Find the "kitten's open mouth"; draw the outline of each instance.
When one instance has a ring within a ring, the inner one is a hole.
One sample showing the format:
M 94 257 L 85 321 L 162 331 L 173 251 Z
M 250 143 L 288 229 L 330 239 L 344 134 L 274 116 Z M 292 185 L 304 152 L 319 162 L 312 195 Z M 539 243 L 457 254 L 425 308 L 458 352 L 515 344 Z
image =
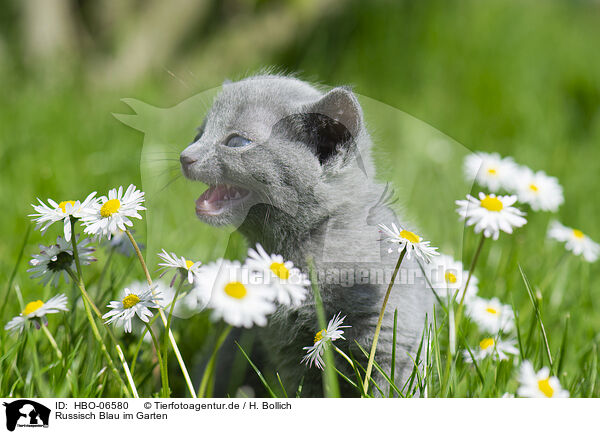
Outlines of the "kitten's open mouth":
M 196 200 L 196 215 L 213 216 L 219 215 L 226 210 L 242 202 L 250 195 L 250 191 L 241 187 L 223 184 L 211 186 Z

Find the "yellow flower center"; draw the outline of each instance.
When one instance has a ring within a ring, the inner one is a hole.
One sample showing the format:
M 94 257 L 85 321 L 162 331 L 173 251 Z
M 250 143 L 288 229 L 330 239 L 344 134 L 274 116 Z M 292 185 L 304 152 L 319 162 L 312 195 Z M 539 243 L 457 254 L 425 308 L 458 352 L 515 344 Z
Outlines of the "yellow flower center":
M 503 203 L 496 197 L 492 197 L 488 195 L 481 201 L 480 205 L 484 208 L 488 210 L 488 211 L 497 212 L 501 211 L 503 208 Z
M 584 238 L 584 233 L 581 231 L 577 229 L 573 229 L 573 235 L 575 238 L 582 239 Z
M 63 201 L 58 204 L 59 208 L 61 209 L 63 213 L 66 213 L 66 205 L 69 204 L 72 206 L 74 206 L 76 201 L 70 200 L 66 201 Z
M 480 348 L 483 350 L 484 350 L 494 345 L 494 339 L 492 338 L 484 338 L 479 344 Z
M 539 189 L 535 184 L 530 184 L 529 187 L 530 190 L 536 193 L 540 190 Z
M 38 301 L 29 302 L 26 306 L 24 310 L 22 311 L 22 315 L 26 316 L 36 311 L 41 308 L 44 304 L 41 300 L 36 300 Z
M 414 233 L 406 230 L 402 230 L 399 235 L 403 238 L 412 243 L 417 243 L 420 241 L 420 237 Z
M 122 300 L 123 307 L 126 309 L 130 309 L 141 301 L 139 297 L 135 294 L 131 294 L 127 296 Z
M 235 281 L 229 283 L 225 286 L 224 290 L 226 294 L 233 298 L 239 299 L 243 299 L 247 294 L 247 289 L 241 282 Z
M 550 386 L 549 382 L 549 378 L 546 378 L 546 379 L 538 381 L 538 387 L 541 392 L 547 397 L 550 398 L 552 397 L 554 393 L 554 389 Z
M 117 199 L 110 199 L 102 205 L 100 212 L 101 216 L 105 218 L 109 217 L 118 212 L 121 206 L 121 202 Z
M 187 269 L 189 270 L 194 264 L 194 262 L 189 260 L 186 260 L 185 263 Z
M 287 267 L 282 263 L 273 262 L 270 266 L 270 270 L 279 278 L 283 280 L 287 280 L 289 277 L 290 273 Z
M 497 170 L 493 168 L 489 168 L 487 171 L 487 172 L 489 175 L 493 175 L 493 176 L 497 175 Z
M 326 335 L 326 329 L 322 329 L 315 335 L 314 342 L 315 344 L 319 341 L 323 339 Z
M 448 270 L 445 274 L 445 279 L 447 283 L 449 283 L 453 284 L 457 282 L 457 278 L 455 274 L 449 271 Z
M 499 312 L 495 309 L 491 307 L 487 307 L 486 310 L 489 313 L 493 315 L 497 315 L 498 313 Z

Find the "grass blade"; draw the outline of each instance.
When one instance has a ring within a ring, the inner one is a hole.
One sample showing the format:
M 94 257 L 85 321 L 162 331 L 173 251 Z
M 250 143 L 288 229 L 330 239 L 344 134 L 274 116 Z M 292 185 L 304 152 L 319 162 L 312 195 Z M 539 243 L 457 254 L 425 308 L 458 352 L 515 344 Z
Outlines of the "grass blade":
M 326 345 L 324 355 L 325 365 L 323 373 L 323 384 L 325 397 L 340 397 L 340 393 L 333 352 L 330 345 Z M 307 263 L 309 270 L 309 276 L 314 296 L 317 316 L 319 324 L 319 329 L 327 329 L 327 323 L 322 300 L 318 285 L 316 272 L 313 257 L 307 258 Z
M 13 268 L 9 279 L 7 285 L 4 299 L 1 307 L 0 308 L 0 318 L 4 318 L 4 311 L 9 299 L 10 294 L 10 290 L 22 259 L 24 252 L 31 230 L 31 225 L 27 225 L 27 230 L 23 239 L 19 252 L 17 259 Z M 4 334 L 4 329 L 2 329 L 2 334 Z
M 198 397 L 202 398 L 207 396 L 207 394 L 211 394 L 209 389 L 212 389 L 211 385 L 214 378 L 215 364 L 217 355 L 219 350 L 232 329 L 232 326 L 228 326 L 221 334 L 217 340 L 215 347 L 208 362 L 204 372 L 198 392 Z
M 594 391 L 596 382 L 598 366 L 598 353 L 596 344 L 594 344 L 592 348 L 592 360 L 591 367 L 589 375 L 589 388 L 587 396 L 590 397 L 594 397 Z
M 288 398 L 288 396 L 285 388 L 278 372 L 276 372 L 276 376 L 285 398 Z
M 514 300 L 512 296 L 511 297 L 511 303 L 514 315 L 515 315 L 515 323 L 519 348 L 520 356 L 521 356 L 521 360 L 525 360 L 526 356 L 524 350 L 522 340 L 520 327 L 519 322 L 519 318 L 517 310 L 515 306 Z
M 536 300 L 535 295 L 530 285 L 529 281 L 524 272 L 521 266 L 519 264 L 519 270 L 524 282 L 531 302 L 532 302 L 539 327 L 542 335 L 543 341 L 548 359 L 550 367 L 551 373 L 553 369 L 553 361 L 549 344 L 544 325 L 542 320 L 540 311 L 539 306 Z
M 393 331 L 392 353 L 391 358 L 390 379 L 392 383 L 395 383 L 395 359 L 397 340 L 397 324 L 398 310 L 396 309 L 394 310 Z M 393 397 L 393 391 L 390 387 L 389 397 Z
M 559 377 L 562 371 L 563 366 L 566 347 L 569 327 L 570 318 L 570 314 L 566 314 L 564 331 L 558 358 L 557 362 L 557 367 L 555 373 L 556 376 Z
M 272 398 L 276 398 L 278 397 L 274 392 L 259 369 L 257 367 L 251 360 L 249 357 L 236 340 L 236 344 L 242 353 L 245 358 L 248 362 L 257 375 L 259 379 L 269 394 Z

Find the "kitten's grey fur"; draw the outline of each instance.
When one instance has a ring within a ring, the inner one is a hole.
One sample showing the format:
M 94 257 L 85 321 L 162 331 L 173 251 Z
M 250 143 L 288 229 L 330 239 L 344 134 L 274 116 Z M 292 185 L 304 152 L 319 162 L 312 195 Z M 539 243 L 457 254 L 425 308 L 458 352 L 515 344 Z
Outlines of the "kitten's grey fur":
M 335 282 L 336 269 L 356 275 L 369 268 L 385 268 L 388 280 L 399 254 L 388 254 L 389 244 L 383 241 L 377 223 L 399 222 L 394 212 L 380 199 L 385 196 L 384 187 L 374 181 L 374 167 L 371 157 L 371 140 L 364 122 L 361 107 L 351 90 L 338 87 L 325 93 L 298 79 L 274 75 L 263 75 L 225 84 L 209 112 L 196 140 L 181 153 L 182 170 L 186 177 L 212 185 L 225 184 L 243 187 L 252 192 L 243 200 L 226 207 L 217 215 L 198 214 L 200 219 L 212 225 L 236 224 L 250 244 L 261 243 L 269 253 L 278 253 L 308 273 L 306 257 L 313 257 L 319 274 L 319 284 L 328 319 L 338 312 L 346 316 L 345 340 L 335 342 L 344 351 L 352 354 L 366 367 L 365 360 L 354 342 L 369 350 L 387 285 L 384 277 L 377 282 Z M 313 298 L 311 294 L 300 308 L 280 308 L 270 317 L 268 327 L 260 334 L 273 367 L 281 375 L 288 391 L 294 391 L 303 376 L 303 396 L 322 396 L 321 370 L 301 364 L 304 346 L 311 345 L 318 328 Z M 413 368 L 412 359 L 421 338 L 426 316 L 433 307 L 433 296 L 423 283 L 398 283 L 393 289 L 385 316 L 375 359 L 388 373 L 390 368 L 394 309 L 398 309 L 396 364 L 396 382 L 401 388 Z M 229 147 L 226 142 L 233 134 L 248 138 L 252 144 L 242 147 Z M 419 269 L 415 261 L 404 259 L 402 270 Z M 346 363 L 340 360 L 338 367 L 354 378 Z M 385 386 L 385 381 L 375 374 L 379 384 Z M 355 390 L 343 388 L 347 394 L 355 394 Z

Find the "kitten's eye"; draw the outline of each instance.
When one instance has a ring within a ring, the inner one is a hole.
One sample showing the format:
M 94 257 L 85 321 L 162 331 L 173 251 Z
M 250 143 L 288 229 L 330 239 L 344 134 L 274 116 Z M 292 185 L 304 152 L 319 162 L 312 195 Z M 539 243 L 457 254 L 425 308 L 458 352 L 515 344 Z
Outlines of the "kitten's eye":
M 234 135 L 229 138 L 225 144 L 226 146 L 231 147 L 237 148 L 246 146 L 252 143 L 249 139 L 248 139 L 238 135 Z

